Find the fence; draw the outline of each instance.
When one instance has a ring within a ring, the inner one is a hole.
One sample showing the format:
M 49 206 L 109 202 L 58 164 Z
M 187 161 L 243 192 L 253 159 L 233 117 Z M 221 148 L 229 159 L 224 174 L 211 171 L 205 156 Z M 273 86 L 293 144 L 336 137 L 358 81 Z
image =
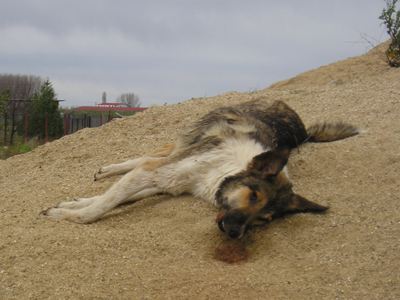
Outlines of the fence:
M 111 112 L 105 113 L 97 113 L 96 115 L 82 114 L 76 114 L 72 113 L 63 113 L 63 135 L 71 134 L 81 129 L 85 128 L 98 127 L 110 121 L 115 117 Z M 12 144 L 14 134 L 10 137 L 8 137 L 8 133 L 13 129 L 16 133 L 18 128 L 18 134 L 23 136 L 24 141 L 27 142 L 29 139 L 29 123 L 30 115 L 27 111 L 23 113 L 16 113 L 14 118 L 13 125 L 4 126 L 5 118 L 0 118 L 1 129 L 3 137 L 3 145 Z M 46 113 L 43 126 L 45 133 L 44 142 L 49 142 L 49 123 L 48 116 Z M 14 126 L 14 129 L 10 128 Z M 8 126 L 9 130 L 6 130 Z
M 97 115 L 89 115 L 85 114 L 77 116 L 72 113 L 64 113 L 64 136 L 75 132 L 81 129 L 86 128 L 98 127 L 112 120 L 114 118 L 110 112 L 106 115 L 101 114 Z

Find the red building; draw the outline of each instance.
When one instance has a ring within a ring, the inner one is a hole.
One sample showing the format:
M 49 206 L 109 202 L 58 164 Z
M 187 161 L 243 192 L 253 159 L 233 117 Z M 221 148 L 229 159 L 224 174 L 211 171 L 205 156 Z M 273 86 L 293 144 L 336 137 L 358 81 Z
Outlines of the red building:
M 106 103 L 108 102 L 104 103 L 100 103 L 95 106 L 81 106 L 74 109 L 76 111 L 85 111 L 104 112 L 108 112 L 112 111 L 119 112 L 139 112 L 144 110 L 148 108 L 142 107 L 128 107 L 125 103 L 115 102 Z

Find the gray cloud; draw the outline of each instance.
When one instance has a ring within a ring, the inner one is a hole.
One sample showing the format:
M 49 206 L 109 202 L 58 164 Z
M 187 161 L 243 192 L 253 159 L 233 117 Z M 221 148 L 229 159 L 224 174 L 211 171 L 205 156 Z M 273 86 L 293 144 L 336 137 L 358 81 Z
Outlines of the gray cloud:
M 276 1 L 164 1 L 119 1 L 94 0 L 78 1 L 26 0 L 22 1 L 3 1 L 0 13 L 0 72 L 37 74 L 53 81 L 59 97 L 67 100 L 66 105 L 90 104 L 100 100 L 102 91 L 107 91 L 111 101 L 122 92 L 133 91 L 139 94 L 144 105 L 178 101 L 193 97 L 208 96 L 232 90 L 244 91 L 268 86 L 275 81 L 287 78 L 305 70 L 365 52 L 368 45 L 362 41 L 360 34 L 366 34 L 380 41 L 386 37 L 377 17 L 385 3 L 373 0 L 301 1 L 287 1 L 280 3 Z

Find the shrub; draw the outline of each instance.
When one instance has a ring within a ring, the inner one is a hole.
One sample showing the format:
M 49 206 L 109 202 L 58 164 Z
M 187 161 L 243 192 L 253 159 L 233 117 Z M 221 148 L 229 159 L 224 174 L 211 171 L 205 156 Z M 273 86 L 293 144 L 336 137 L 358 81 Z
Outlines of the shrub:
M 390 45 L 386 51 L 386 55 L 388 60 L 389 65 L 393 67 L 400 67 L 400 10 L 397 10 L 396 7 L 398 0 L 386 0 L 386 8 L 382 12 L 379 19 L 383 20 L 383 24 L 385 24 L 388 33 L 391 39 Z

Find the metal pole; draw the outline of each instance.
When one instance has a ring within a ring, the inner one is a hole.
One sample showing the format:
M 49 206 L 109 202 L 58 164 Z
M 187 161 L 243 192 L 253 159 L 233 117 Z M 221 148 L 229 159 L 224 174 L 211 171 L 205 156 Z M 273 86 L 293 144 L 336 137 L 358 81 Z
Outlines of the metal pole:
M 49 142 L 48 141 L 48 114 L 46 111 L 45 116 L 45 143 Z
M 24 114 L 24 142 L 26 143 L 28 140 L 28 125 L 29 123 L 28 114 L 26 111 Z
M 64 128 L 63 132 L 64 131 L 63 135 L 65 136 L 66 134 L 67 125 L 66 124 L 67 116 L 68 115 L 64 114 L 63 119 L 63 125 L 64 123 L 63 130 Z
M 68 114 L 67 121 L 67 134 L 70 134 L 70 129 L 71 121 L 70 123 L 71 116 L 72 115 Z

